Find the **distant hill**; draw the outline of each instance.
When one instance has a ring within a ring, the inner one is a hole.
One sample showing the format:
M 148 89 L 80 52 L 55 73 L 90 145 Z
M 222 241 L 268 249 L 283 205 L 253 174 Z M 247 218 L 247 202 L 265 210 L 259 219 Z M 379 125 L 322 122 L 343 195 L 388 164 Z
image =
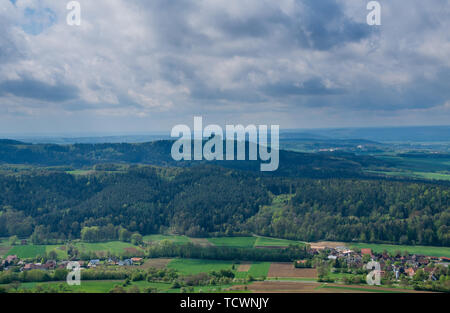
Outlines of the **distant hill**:
M 82 238 L 94 241 L 115 240 L 119 235 L 119 226 L 133 232 L 137 231 L 143 235 L 169 231 L 196 237 L 251 234 L 305 241 L 332 240 L 337 241 L 384 242 L 406 244 L 435 245 L 450 245 L 448 226 L 448 209 L 450 202 L 450 186 L 403 181 L 353 179 L 321 179 L 274 177 L 264 176 L 259 172 L 250 173 L 204 164 L 185 168 L 168 168 L 144 166 L 129 166 L 127 170 L 116 172 L 95 171 L 88 175 L 75 175 L 47 170 L 42 170 L 13 175 L 0 175 L 0 237 L 14 236 L 27 237 L 31 235 L 31 242 L 37 244 L 55 244 L 57 239 Z
M 17 145 L 26 144 L 20 141 L 7 139 L 0 139 L 0 145 Z
M 59 145 L 51 144 L 26 144 L 19 142 L 3 144 L 0 149 L 0 164 L 23 164 L 43 166 L 54 166 L 69 165 L 77 168 L 99 164 L 114 163 L 139 164 L 145 164 L 161 166 L 171 166 L 186 167 L 203 163 L 214 163 L 224 167 L 250 171 L 260 171 L 261 160 L 253 161 L 217 161 L 213 162 L 203 161 L 186 161 L 176 162 L 171 156 L 171 148 L 174 141 L 163 140 L 145 143 L 116 143 Z M 362 168 L 371 165 L 380 166 L 389 165 L 385 161 L 381 161 L 369 156 L 359 156 L 349 153 L 303 153 L 281 150 L 279 155 L 280 159 L 278 170 L 272 174 L 284 176 L 327 177 L 359 177 L 363 175 Z
M 384 127 L 362 128 L 342 128 L 324 129 L 308 130 L 307 132 L 317 136 L 322 136 L 335 139 L 363 139 L 384 142 L 446 142 L 450 141 L 450 126 L 412 126 L 410 127 Z M 299 132 L 303 132 L 300 129 Z

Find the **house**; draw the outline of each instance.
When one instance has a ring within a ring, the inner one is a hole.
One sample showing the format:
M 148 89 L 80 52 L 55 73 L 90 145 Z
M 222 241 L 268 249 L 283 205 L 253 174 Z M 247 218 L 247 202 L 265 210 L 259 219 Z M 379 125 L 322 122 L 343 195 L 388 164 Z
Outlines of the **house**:
M 24 271 L 33 269 L 34 264 L 30 263 L 27 264 L 26 263 L 22 270 Z
M 356 254 L 349 254 L 351 255 L 347 255 L 346 260 L 347 264 L 352 267 L 361 267 L 362 265 L 362 259 L 360 255 Z
M 361 254 L 364 255 L 369 255 L 371 256 L 372 254 L 372 250 L 369 248 L 362 248 L 361 250 Z
M 341 252 L 347 250 L 347 247 L 343 246 L 338 246 L 334 249 L 336 249 L 336 251 Z
M 420 256 L 417 260 L 417 262 L 421 265 L 428 265 L 430 263 L 429 259 L 428 259 L 424 256 Z
M 70 262 L 68 261 L 64 260 L 66 261 L 60 261 L 58 264 L 58 268 L 60 269 L 64 269 L 66 268 L 68 263 Z
M 56 261 L 52 260 L 50 260 L 46 262 L 42 267 L 44 269 L 48 270 L 56 268 Z
M 24 271 L 38 269 L 49 269 L 44 266 L 46 265 L 42 265 L 41 263 L 28 263 L 20 270 Z
M 450 258 L 446 257 L 440 257 L 439 259 L 443 262 L 450 262 Z
M 9 263 L 10 263 L 18 259 L 16 255 L 10 255 L 6 257 L 5 261 Z
M 143 258 L 138 257 L 134 257 L 132 258 L 131 259 L 132 263 L 135 264 L 141 264 L 141 263 L 143 259 Z
M 94 260 L 90 260 L 88 264 L 88 267 L 97 267 L 95 266 L 100 265 L 100 260 L 98 259 L 92 259 Z
M 119 261 L 118 264 L 120 266 L 131 266 L 133 263 L 131 259 L 126 259 L 122 261 Z
M 414 269 L 410 267 L 411 268 L 407 268 L 405 271 L 406 274 L 411 277 L 415 275 L 415 271 Z
M 336 260 L 337 258 L 337 256 L 331 255 L 330 256 L 329 254 L 328 259 L 332 260 Z

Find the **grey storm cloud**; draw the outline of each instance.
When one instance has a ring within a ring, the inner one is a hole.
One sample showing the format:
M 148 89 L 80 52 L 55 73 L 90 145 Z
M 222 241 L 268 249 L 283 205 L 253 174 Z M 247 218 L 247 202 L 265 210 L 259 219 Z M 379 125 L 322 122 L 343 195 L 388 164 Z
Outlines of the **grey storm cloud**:
M 193 1 L 153 1 L 146 5 L 149 10 L 158 13 L 151 15 L 154 24 L 158 29 L 158 33 L 162 44 L 171 46 L 178 49 L 183 48 L 190 50 L 218 43 L 217 41 L 202 33 L 202 29 L 198 29 L 190 23 L 189 18 L 194 15 L 204 17 L 209 22 L 208 26 L 224 36 L 220 40 L 235 40 L 241 38 L 258 38 L 271 40 L 273 44 L 286 45 L 296 44 L 310 49 L 327 50 L 337 45 L 359 41 L 370 36 L 373 32 L 365 22 L 356 22 L 344 14 L 340 4 L 335 0 L 313 0 L 293 1 L 298 6 L 292 14 L 287 14 L 278 7 L 271 5 L 269 1 L 260 1 L 260 5 L 255 1 L 250 1 L 256 8 L 247 13 L 237 16 L 232 12 L 225 12 L 218 10 L 205 10 Z
M 263 89 L 264 92 L 272 96 L 280 96 L 313 95 L 336 95 L 345 93 L 345 90 L 338 88 L 331 88 L 326 86 L 323 81 L 319 78 L 313 78 L 299 84 L 285 83 L 280 83 L 272 85 L 265 86 Z
M 448 0 L 411 1 L 395 0 L 380 0 L 382 11 L 382 26 L 369 26 L 366 22 L 368 1 L 350 0 L 169 0 L 99 0 L 95 1 L 81 0 L 82 24 L 76 28 L 65 24 L 66 7 L 57 0 L 40 0 L 38 6 L 27 0 L 3 1 L 6 10 L 0 10 L 0 114 L 37 114 L 40 108 L 29 104 L 29 99 L 38 100 L 44 116 L 46 106 L 85 115 L 108 117 L 147 118 L 157 124 L 163 115 L 166 119 L 179 120 L 197 112 L 232 117 L 238 107 L 240 115 L 252 116 L 263 115 L 297 125 L 296 114 L 304 116 L 304 120 L 319 120 L 331 111 L 337 122 L 352 123 L 354 114 L 367 111 L 368 119 L 375 120 L 379 110 L 395 114 L 404 110 L 435 110 L 441 119 L 450 114 L 450 32 Z M 285 116 L 263 111 L 268 109 L 278 112 L 288 112 Z
M 44 82 L 32 79 L 25 78 L 18 80 L 10 80 L 0 83 L 0 94 L 11 94 L 15 96 L 20 97 L 44 101 L 55 102 L 62 102 L 67 100 L 76 99 L 78 96 L 78 88 L 74 86 L 60 84 L 56 85 L 51 85 Z
M 322 1 L 308 0 L 303 1 L 305 8 L 294 24 L 294 37 L 301 45 L 312 49 L 323 50 L 327 50 L 337 45 L 341 45 L 350 42 L 356 42 L 369 37 L 372 33 L 370 26 L 366 23 L 356 22 L 345 15 L 340 5 L 334 0 L 324 0 Z

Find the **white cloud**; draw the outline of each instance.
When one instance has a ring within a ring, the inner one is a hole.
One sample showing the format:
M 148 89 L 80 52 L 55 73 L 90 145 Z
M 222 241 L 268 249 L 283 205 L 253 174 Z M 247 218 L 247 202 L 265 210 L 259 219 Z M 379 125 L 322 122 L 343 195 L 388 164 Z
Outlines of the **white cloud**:
M 286 122 L 284 127 L 302 127 L 293 121 L 304 120 L 304 127 L 318 126 L 316 120 L 327 120 L 323 126 L 328 126 L 331 115 L 336 123 L 349 125 L 355 122 L 351 117 L 356 111 L 372 123 L 377 110 L 428 109 L 449 101 L 449 88 L 443 80 L 450 77 L 449 9 L 445 1 L 433 0 L 424 4 L 418 0 L 408 2 L 408 7 L 402 0 L 382 1 L 382 26 L 370 29 L 364 23 L 367 12 L 364 1 L 304 0 L 263 1 L 259 0 L 233 1 L 226 0 L 180 1 L 155 0 L 150 2 L 117 0 L 81 0 L 82 25 L 78 27 L 66 25 L 66 3 L 56 0 L 25 1 L 18 0 L 14 6 L 9 0 L 0 1 L 0 68 L 0 83 L 21 80 L 39 81 L 49 85 L 48 90 L 59 90 L 58 86 L 75 89 L 77 97 L 59 97 L 60 102 L 31 99 L 0 89 L 0 101 L 4 106 L 1 110 L 3 118 L 13 118 L 16 113 L 43 117 L 53 108 L 58 107 L 58 112 L 80 111 L 92 118 L 96 116 L 134 116 L 151 120 L 156 127 L 192 114 L 209 114 L 220 122 L 225 119 L 247 117 L 252 124 L 251 116 L 263 116 Z M 30 25 L 30 9 L 48 12 Z M 44 22 L 54 14 L 56 21 Z M 279 112 L 269 112 L 274 106 Z

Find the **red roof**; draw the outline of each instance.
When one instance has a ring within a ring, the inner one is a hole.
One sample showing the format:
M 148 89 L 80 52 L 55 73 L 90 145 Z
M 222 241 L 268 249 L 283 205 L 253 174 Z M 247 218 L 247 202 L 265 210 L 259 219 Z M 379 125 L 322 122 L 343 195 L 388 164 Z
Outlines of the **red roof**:
M 415 274 L 415 272 L 413 268 L 409 268 L 404 271 L 410 275 L 408 276 L 411 276 Z
M 10 255 L 6 257 L 6 259 L 9 263 L 10 262 L 17 259 L 17 256 L 15 255 Z
M 372 252 L 370 248 L 362 248 L 361 250 L 361 254 L 366 255 L 372 255 Z

